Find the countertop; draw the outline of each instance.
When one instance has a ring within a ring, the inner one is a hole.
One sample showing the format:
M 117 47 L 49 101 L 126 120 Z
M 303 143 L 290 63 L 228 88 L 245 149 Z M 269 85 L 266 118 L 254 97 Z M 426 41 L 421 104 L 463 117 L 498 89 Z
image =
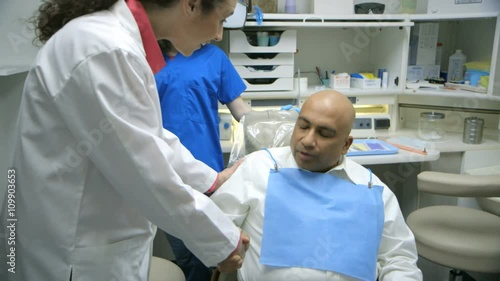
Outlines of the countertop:
M 442 140 L 433 142 L 427 142 L 428 146 L 427 155 L 423 155 L 400 149 L 397 154 L 385 155 L 353 156 L 349 158 L 362 165 L 383 164 L 417 162 L 434 161 L 439 159 L 441 153 L 459 152 L 479 150 L 500 150 L 500 130 L 484 130 L 483 137 L 481 144 L 465 144 L 462 140 L 462 133 L 447 132 L 445 136 Z M 417 138 L 417 131 L 412 129 L 403 129 L 395 132 L 378 132 L 372 137 L 384 140 L 391 137 L 402 136 L 407 136 L 413 138 Z M 222 149 L 224 153 L 230 153 L 232 145 L 232 141 L 221 141 Z

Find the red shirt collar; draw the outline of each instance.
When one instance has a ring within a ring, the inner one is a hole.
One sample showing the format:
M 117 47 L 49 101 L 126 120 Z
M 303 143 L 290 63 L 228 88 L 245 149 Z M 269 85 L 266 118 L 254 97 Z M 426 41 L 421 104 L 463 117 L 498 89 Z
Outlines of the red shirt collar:
M 146 54 L 146 58 L 148 63 L 152 70 L 155 74 L 161 70 L 165 66 L 165 62 L 161 51 L 151 25 L 149 19 L 143 6 L 139 1 L 135 0 L 126 0 L 127 5 L 129 8 L 138 26 L 142 40 L 144 49 Z

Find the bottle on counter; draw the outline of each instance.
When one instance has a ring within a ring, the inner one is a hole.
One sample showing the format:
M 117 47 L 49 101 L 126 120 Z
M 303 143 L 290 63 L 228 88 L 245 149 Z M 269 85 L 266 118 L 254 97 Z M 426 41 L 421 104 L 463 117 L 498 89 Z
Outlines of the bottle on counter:
M 466 55 L 462 53 L 462 52 L 459 48 L 454 54 L 449 57 L 449 61 L 447 78 L 447 82 L 451 82 L 456 83 L 462 82 L 464 78 L 464 68 L 466 61 Z
M 435 65 L 441 65 L 441 61 L 443 45 L 442 43 L 437 43 L 436 48 L 436 52 Z
M 295 14 L 296 12 L 296 1 L 294 0 L 286 0 L 285 3 L 285 13 L 291 14 Z

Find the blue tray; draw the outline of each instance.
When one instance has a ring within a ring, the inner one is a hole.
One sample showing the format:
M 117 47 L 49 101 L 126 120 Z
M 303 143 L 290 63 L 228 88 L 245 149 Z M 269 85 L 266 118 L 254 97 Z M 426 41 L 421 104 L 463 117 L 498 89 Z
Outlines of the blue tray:
M 348 151 L 347 156 L 354 156 L 375 155 L 396 154 L 400 150 L 396 147 L 388 143 L 381 140 L 375 139 L 355 139 L 352 144 Z

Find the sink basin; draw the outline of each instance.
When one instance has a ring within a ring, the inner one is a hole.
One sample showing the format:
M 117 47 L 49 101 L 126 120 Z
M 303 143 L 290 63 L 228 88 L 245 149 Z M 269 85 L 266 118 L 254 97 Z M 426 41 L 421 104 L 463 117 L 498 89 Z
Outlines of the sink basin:
M 483 210 L 496 215 L 500 217 L 500 197 L 490 197 L 488 198 L 476 198 L 479 205 Z

